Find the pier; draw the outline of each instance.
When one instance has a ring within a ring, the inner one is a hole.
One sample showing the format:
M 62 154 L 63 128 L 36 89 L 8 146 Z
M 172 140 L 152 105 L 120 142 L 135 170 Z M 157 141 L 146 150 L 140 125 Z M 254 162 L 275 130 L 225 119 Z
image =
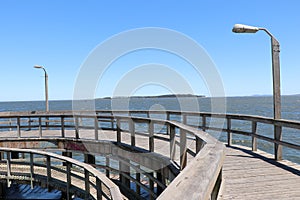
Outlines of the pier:
M 277 159 L 282 146 L 294 149 L 299 152 L 300 145 L 281 139 L 269 137 L 259 132 L 259 125 L 276 126 L 282 129 L 300 130 L 300 122 L 285 120 L 275 120 L 270 118 L 255 116 L 167 111 L 115 111 L 75 112 L 66 111 L 45 113 L 40 112 L 4 113 L 0 116 L 0 150 L 1 154 L 0 177 L 2 184 L 2 191 L 12 183 L 26 183 L 32 186 L 38 185 L 49 190 L 56 189 L 62 191 L 65 198 L 70 200 L 74 196 L 86 199 L 257 199 L 295 199 L 300 198 L 300 166 L 290 161 Z M 265 141 L 276 144 L 280 147 L 273 155 L 259 150 L 258 145 L 259 140 Z M 234 135 L 243 135 L 250 138 L 251 143 L 248 147 L 235 144 Z M 219 141 L 210 135 L 210 131 L 222 132 L 226 137 L 226 143 Z M 240 123 L 246 124 L 250 127 L 240 130 Z M 212 123 L 215 119 L 219 123 Z

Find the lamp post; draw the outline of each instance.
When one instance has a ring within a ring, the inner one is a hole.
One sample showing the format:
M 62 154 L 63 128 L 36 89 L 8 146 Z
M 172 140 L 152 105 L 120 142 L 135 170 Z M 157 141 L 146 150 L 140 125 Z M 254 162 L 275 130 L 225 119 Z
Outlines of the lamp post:
M 280 49 L 280 45 L 277 39 L 265 28 L 251 26 L 240 24 L 235 24 L 232 30 L 233 32 L 238 33 L 255 33 L 260 30 L 264 31 L 265 32 L 271 37 L 272 55 L 272 64 L 273 86 L 273 103 L 274 119 L 281 119 L 281 104 L 280 83 L 280 64 L 279 57 Z M 275 143 L 274 149 L 275 153 L 275 159 L 277 160 L 281 160 L 282 158 L 282 146 Z M 275 125 L 274 128 L 274 137 L 276 141 L 280 141 L 282 138 L 281 131 L 281 127 Z
M 43 69 L 45 74 L 45 98 L 46 108 L 46 112 L 50 111 L 49 110 L 48 94 L 48 75 L 44 67 L 43 66 L 35 65 L 34 68 L 41 69 Z

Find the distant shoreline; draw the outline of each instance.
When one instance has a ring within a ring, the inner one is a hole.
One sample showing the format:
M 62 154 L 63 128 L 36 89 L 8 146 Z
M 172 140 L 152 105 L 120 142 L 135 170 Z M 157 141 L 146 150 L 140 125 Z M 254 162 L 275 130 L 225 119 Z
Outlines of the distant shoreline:
M 185 94 L 165 94 L 167 95 L 162 95 L 146 96 L 126 96 L 112 97 L 96 98 L 99 99 L 116 99 L 133 98 L 180 98 L 178 97 L 185 98 L 189 98 L 193 97 L 200 98 L 204 98 L 205 96 L 206 95 L 201 95 Z

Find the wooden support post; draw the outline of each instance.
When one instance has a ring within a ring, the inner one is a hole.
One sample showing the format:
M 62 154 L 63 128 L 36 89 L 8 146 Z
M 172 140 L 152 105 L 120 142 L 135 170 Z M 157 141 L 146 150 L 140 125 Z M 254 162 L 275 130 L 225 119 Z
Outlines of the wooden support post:
M 11 152 L 7 152 L 7 187 L 10 187 L 11 183 L 10 179 L 11 177 Z
M 231 119 L 229 118 L 227 118 L 227 142 L 228 146 L 232 146 L 232 139 L 231 124 Z
M 40 116 L 38 120 L 39 122 L 39 137 L 42 138 L 42 121 Z
M 17 117 L 17 133 L 19 139 L 21 136 L 21 128 L 20 117 Z
M 183 118 L 182 121 L 183 119 L 183 124 L 187 124 L 187 115 L 185 114 L 183 114 Z
M 46 160 L 47 172 L 47 187 L 49 193 L 51 190 L 50 181 L 51 183 L 51 160 L 50 156 L 46 156 Z
M 121 123 L 119 118 L 117 118 L 117 142 L 120 143 L 121 143 Z
M 84 154 L 84 162 L 88 164 L 93 164 L 91 165 L 95 164 L 95 160 L 96 162 L 95 157 L 96 156 L 89 154 Z
M 113 112 L 111 112 L 111 117 L 112 115 L 111 120 L 111 128 L 113 131 L 114 127 L 114 121 Z
M 175 126 L 174 126 L 170 124 L 167 126 L 169 126 L 170 142 L 170 159 L 173 160 L 174 160 L 175 156 L 176 145 L 175 134 Z
M 72 183 L 71 185 L 72 182 L 71 177 L 71 164 L 70 162 L 66 162 L 66 167 L 67 175 L 66 173 L 67 178 L 66 178 L 67 180 L 66 185 L 67 183 L 66 190 L 67 200 L 71 200 L 72 198 L 71 187 Z
M 28 131 L 32 130 L 31 129 L 31 118 L 29 116 L 28 121 Z
M 67 157 L 72 158 L 72 152 L 67 151 L 63 151 L 62 154 L 62 156 L 66 156 Z M 65 167 L 65 164 L 64 165 Z
M 94 119 L 94 124 L 95 136 L 95 140 L 98 140 L 98 128 L 99 130 L 98 119 L 96 115 Z
M 149 180 L 149 186 L 150 192 L 151 190 L 154 194 L 155 193 L 154 190 L 154 181 L 150 179 Z M 151 195 L 153 194 L 149 193 L 150 200 L 154 200 L 155 198 Z M 153 177 L 153 172 L 150 172 L 149 175 Z
M 85 199 L 89 199 L 90 197 L 90 190 L 89 175 L 89 171 L 85 169 L 84 168 L 85 182 Z
M 136 193 L 139 197 L 141 193 L 141 188 L 139 184 L 136 184 Z M 136 171 L 136 181 L 140 183 L 141 179 L 141 175 L 139 171 Z M 135 166 L 139 169 L 140 169 L 140 165 Z
M 97 200 L 102 200 L 103 193 L 102 192 L 102 183 L 100 179 L 98 178 L 96 178 L 96 182 L 97 196 Z
M 187 163 L 187 147 L 186 140 L 187 142 L 186 135 L 187 135 L 185 131 L 181 129 L 180 130 L 180 168 L 182 171 L 185 167 Z
M 202 131 L 205 131 L 206 129 L 206 117 L 204 114 L 202 117 Z
M 125 174 L 129 176 L 130 176 L 130 168 L 129 164 L 125 163 L 126 162 L 130 163 L 129 162 L 129 160 L 125 159 L 121 160 L 123 161 L 119 161 L 120 175 L 120 181 L 123 186 L 127 188 L 130 188 L 130 180 L 125 176 L 123 175 Z
M 131 135 L 131 146 L 135 146 L 136 141 L 135 140 L 135 124 L 133 120 L 131 119 L 130 118 L 128 122 L 129 124 L 129 131 Z
M 149 150 L 150 152 L 154 152 L 154 124 L 151 120 L 148 125 L 149 137 Z
M 252 151 L 257 151 L 257 142 L 256 133 L 257 127 L 257 123 L 256 121 L 252 121 Z
M 274 146 L 274 150 L 275 160 L 279 161 L 282 160 L 282 145 L 276 144 L 275 142 Z M 280 126 L 274 125 L 274 139 L 277 141 L 281 141 L 282 139 L 282 127 Z
M 164 169 L 162 169 L 164 168 L 160 169 L 156 172 L 157 174 L 157 180 L 162 183 L 165 184 L 164 175 L 163 173 Z M 162 193 L 164 188 L 160 187 L 162 186 L 157 185 L 157 194 L 158 196 Z
M 78 139 L 79 139 L 79 121 L 78 116 L 74 116 L 75 118 L 75 138 Z
M 109 171 L 110 165 L 110 159 L 107 155 L 106 157 L 106 177 L 110 178 L 110 169 Z
M 61 134 L 62 138 L 65 138 L 65 131 L 64 120 L 64 116 L 61 116 Z
M 18 159 L 19 157 L 19 152 L 11 152 L 11 159 Z
M 169 112 L 165 113 L 167 114 L 166 118 L 169 122 L 170 118 L 170 113 Z
M 30 181 L 31 189 L 33 189 L 34 185 L 34 164 L 33 155 L 34 154 L 30 153 Z

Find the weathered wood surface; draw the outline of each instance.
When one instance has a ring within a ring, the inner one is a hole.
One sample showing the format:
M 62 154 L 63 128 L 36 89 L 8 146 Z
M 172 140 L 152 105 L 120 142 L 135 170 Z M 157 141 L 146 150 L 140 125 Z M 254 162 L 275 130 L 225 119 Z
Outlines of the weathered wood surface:
M 275 161 L 273 157 L 274 156 L 261 151 L 252 152 L 250 148 L 237 146 L 227 147 L 225 161 L 223 167 L 223 187 L 219 198 L 224 200 L 233 199 L 249 199 L 253 200 L 260 199 L 300 199 L 300 165 L 287 161 Z M 169 155 L 170 153 L 166 141 L 155 140 L 155 150 L 163 155 Z M 109 131 L 99 131 L 99 139 L 115 141 L 117 136 L 113 133 Z M 136 135 L 136 145 L 142 147 L 148 148 L 148 141 L 144 138 Z M 80 137 L 89 138 L 93 137 L 93 131 L 85 131 L 80 132 Z M 45 130 L 43 134 L 45 136 L 53 137 L 55 134 L 59 135 L 59 131 L 55 131 Z M 130 142 L 130 133 L 126 133 L 122 135 L 122 141 Z M 38 136 L 38 131 L 26 131 L 26 136 Z M 74 137 L 74 131 L 66 131 L 66 137 Z M 2 132 L 0 138 L 7 137 L 8 132 Z M 178 161 L 180 156 L 177 153 L 180 151 L 176 151 L 176 156 Z M 17 134 L 11 132 L 9 134 Z M 9 135 L 15 137 L 17 135 Z
M 300 165 L 287 161 L 275 161 L 271 155 L 261 151 L 253 152 L 245 147 L 236 146 L 232 147 L 227 147 L 226 152 L 226 156 L 223 168 L 223 188 L 220 196 L 222 200 L 233 199 L 253 200 L 256 199 L 268 199 L 272 200 L 277 199 L 300 199 Z

